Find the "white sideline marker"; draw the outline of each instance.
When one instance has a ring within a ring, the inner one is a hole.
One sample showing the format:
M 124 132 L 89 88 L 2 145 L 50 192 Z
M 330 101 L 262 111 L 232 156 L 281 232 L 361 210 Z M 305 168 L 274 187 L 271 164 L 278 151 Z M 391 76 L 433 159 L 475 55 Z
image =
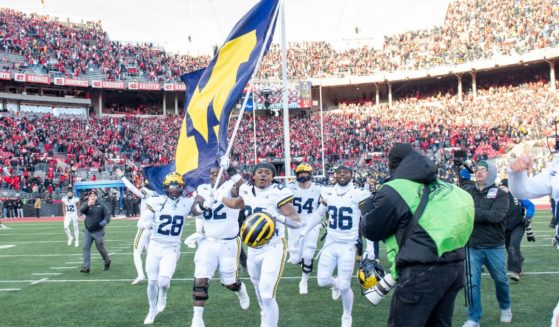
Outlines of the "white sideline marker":
M 9 291 L 7 292 L 12 291 L 19 291 L 22 289 L 20 288 L 9 288 L 5 289 L 0 289 L 0 293 L 2 291 Z

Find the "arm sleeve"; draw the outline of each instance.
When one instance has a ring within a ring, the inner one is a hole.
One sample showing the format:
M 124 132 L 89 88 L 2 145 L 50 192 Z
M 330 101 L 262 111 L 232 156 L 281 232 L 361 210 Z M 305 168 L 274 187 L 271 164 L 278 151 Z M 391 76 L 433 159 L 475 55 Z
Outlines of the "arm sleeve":
M 146 205 L 146 210 L 141 211 L 141 215 L 140 218 L 138 222 L 138 227 L 144 229 L 148 227 L 154 220 L 155 213 L 150 204 Z
M 519 172 L 515 172 L 508 168 L 509 185 L 510 191 L 516 198 L 523 199 L 530 199 L 537 198 L 551 194 L 550 172 L 548 167 L 541 172 L 533 177 L 529 178 L 526 171 Z
M 502 221 L 506 216 L 508 212 L 509 206 L 509 200 L 507 196 L 504 192 L 499 190 L 495 199 L 493 203 L 489 209 L 484 209 L 480 208 L 476 203 L 475 208 L 475 222 L 482 223 L 498 223 Z
M 526 209 L 525 216 L 526 219 L 532 219 L 534 215 L 535 211 L 535 207 L 533 203 L 531 201 L 527 200 L 520 200 L 521 205 Z
M 103 221 L 105 221 L 105 225 L 109 223 L 111 219 L 111 212 L 108 206 L 104 204 L 102 204 L 103 209 L 104 217 Z
M 317 225 L 319 224 L 325 214 L 327 210 L 327 207 L 323 204 L 321 203 L 316 211 L 310 216 L 306 226 L 302 228 L 300 234 L 305 235 Z
M 127 188 L 129 190 L 135 195 L 143 199 L 146 197 L 146 194 L 144 193 L 133 185 L 127 178 L 123 176 L 121 179 Z

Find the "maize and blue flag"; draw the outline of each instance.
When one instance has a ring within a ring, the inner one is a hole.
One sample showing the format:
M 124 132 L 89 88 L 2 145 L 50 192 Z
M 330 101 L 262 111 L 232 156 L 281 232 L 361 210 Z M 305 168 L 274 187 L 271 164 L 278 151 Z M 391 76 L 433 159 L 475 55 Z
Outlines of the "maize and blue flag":
M 209 64 L 205 69 L 182 75 L 181 79 L 187 84 L 184 119 L 180 131 L 176 152 L 175 162 L 165 166 L 144 168 L 144 172 L 154 190 L 160 193 L 164 193 L 162 181 L 165 175 L 174 170 L 183 175 L 188 190 L 194 190 L 198 185 L 209 182 L 209 172 L 212 167 L 218 164 L 220 157 L 225 154 L 228 144 L 227 133 L 231 113 L 253 73 L 256 67 L 262 48 L 266 53 L 271 42 L 277 16 L 278 6 L 278 0 L 261 0 L 237 23 L 223 44 Z M 266 42 L 265 38 L 270 29 L 270 36 Z

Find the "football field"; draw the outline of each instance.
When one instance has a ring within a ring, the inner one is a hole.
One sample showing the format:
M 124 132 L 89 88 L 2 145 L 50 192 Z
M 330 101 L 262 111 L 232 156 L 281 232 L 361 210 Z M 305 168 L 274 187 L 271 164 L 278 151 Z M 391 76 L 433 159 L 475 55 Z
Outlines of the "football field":
M 148 310 L 145 283 L 133 287 L 130 283 L 136 276 L 132 256 L 132 245 L 136 230 L 136 220 L 113 220 L 107 228 L 106 246 L 112 257 L 112 266 L 108 272 L 102 271 L 102 261 L 94 245 L 92 249 L 92 265 L 90 274 L 79 273 L 82 260 L 81 239 L 79 247 L 67 246 L 62 222 L 11 223 L 3 220 L 10 229 L 0 229 L 0 326 L 141 326 Z M 550 215 L 548 211 L 539 211 L 532 225 L 538 242 L 530 243 L 523 239 L 522 250 L 525 258 L 523 275 L 520 282 L 511 282 L 513 321 L 511 326 L 549 326 L 552 311 L 559 299 L 559 251 L 550 246 L 553 230 L 548 227 Z M 315 269 L 309 282 L 309 295 L 298 295 L 300 267 L 287 264 L 277 294 L 280 311 L 280 326 L 339 326 L 342 312 L 342 301 L 332 301 L 330 289 L 319 289 L 316 283 L 316 260 Z M 260 326 L 259 308 L 247 274 L 243 271 L 241 275 L 248 288 L 252 303 L 248 311 L 241 311 L 236 295 L 221 286 L 218 279 L 210 283 L 209 298 L 204 315 L 206 326 Z M 183 245 L 180 259 L 169 291 L 166 311 L 156 316 L 155 325 L 166 326 L 190 326 L 192 311 L 193 258 L 195 249 L 190 249 Z M 355 296 L 353 314 L 353 326 L 386 326 L 390 300 L 389 296 L 378 306 L 373 306 L 361 295 L 358 282 L 354 277 L 352 284 Z M 492 281 L 485 273 L 482 280 L 483 326 L 504 326 L 499 321 L 499 310 Z M 459 326 L 465 321 L 464 295 L 460 292 L 455 305 L 454 325 Z M 194 222 L 188 219 L 183 239 L 194 230 Z M 381 262 L 387 267 L 384 250 L 381 244 Z

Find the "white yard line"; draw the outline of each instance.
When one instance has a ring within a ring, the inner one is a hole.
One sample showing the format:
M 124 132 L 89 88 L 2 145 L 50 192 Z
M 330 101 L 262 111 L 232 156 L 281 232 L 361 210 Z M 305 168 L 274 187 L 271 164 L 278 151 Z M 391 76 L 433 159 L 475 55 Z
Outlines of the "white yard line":
M 40 283 L 44 282 L 48 280 L 48 278 L 42 278 L 42 279 L 32 282 L 31 285 L 36 285 Z
M 32 273 L 32 275 L 39 276 L 53 276 L 60 275 L 63 273 Z
M 9 288 L 5 289 L 0 289 L 0 292 L 5 291 L 9 291 L 7 292 L 14 291 L 19 291 L 22 289 L 20 288 Z
M 79 268 L 74 266 L 72 267 L 51 267 L 48 269 L 59 270 L 68 269 L 72 269 Z

